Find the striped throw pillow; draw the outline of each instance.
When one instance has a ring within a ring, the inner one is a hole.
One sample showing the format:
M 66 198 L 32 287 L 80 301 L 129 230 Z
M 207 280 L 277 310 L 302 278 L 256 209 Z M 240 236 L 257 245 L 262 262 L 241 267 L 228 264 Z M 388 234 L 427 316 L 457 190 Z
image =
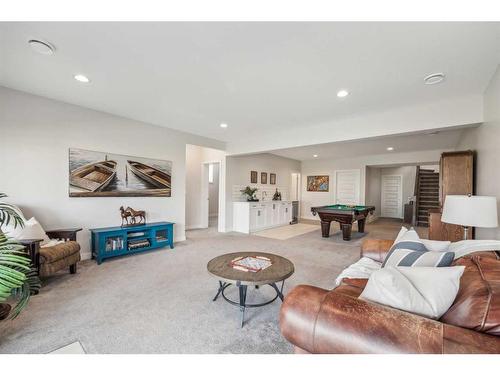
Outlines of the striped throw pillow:
M 447 267 L 451 265 L 454 259 L 454 252 L 439 252 L 429 251 L 420 240 L 411 240 L 407 241 L 403 240 L 393 245 L 382 265 L 382 267 L 390 266 L 423 267 Z

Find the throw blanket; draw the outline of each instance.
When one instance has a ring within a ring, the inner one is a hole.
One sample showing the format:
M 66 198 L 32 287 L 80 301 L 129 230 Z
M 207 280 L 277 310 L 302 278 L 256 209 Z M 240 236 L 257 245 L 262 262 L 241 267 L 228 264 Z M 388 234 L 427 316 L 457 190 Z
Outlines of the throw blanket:
M 343 278 L 362 279 L 368 279 L 373 272 L 380 269 L 382 264 L 367 257 L 363 257 L 342 271 L 335 281 L 335 287 L 339 286 Z
M 500 241 L 488 240 L 464 240 L 457 242 L 451 243 L 447 251 L 455 253 L 455 259 L 457 259 L 475 252 L 490 251 L 500 251 Z M 335 287 L 338 287 L 341 283 L 342 279 L 346 278 L 361 279 L 369 279 L 370 275 L 375 271 L 381 269 L 382 263 L 377 262 L 369 258 L 363 257 L 342 271 L 335 281 Z

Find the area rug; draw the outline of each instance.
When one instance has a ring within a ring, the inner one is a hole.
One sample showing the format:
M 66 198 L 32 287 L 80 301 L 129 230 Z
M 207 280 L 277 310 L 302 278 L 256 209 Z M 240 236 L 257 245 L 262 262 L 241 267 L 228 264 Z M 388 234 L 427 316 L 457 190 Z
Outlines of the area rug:
M 253 234 L 257 236 L 280 240 L 287 240 L 291 238 L 305 234 L 316 230 L 320 230 L 320 227 L 317 225 L 299 223 L 297 224 L 284 226 L 265 230 L 253 233 Z
M 47 354 L 86 354 L 84 349 L 80 342 L 78 341 L 77 341 L 50 352 Z

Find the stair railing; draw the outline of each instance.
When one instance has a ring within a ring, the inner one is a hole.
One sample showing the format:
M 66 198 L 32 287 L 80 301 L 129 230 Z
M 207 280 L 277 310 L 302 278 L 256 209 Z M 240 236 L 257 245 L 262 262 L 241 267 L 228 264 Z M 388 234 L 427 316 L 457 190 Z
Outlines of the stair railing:
M 420 194 L 420 190 L 419 185 L 420 187 L 420 180 L 419 182 L 420 176 L 420 166 L 416 166 L 416 174 L 414 190 L 414 194 L 416 198 L 415 201 L 414 206 L 415 204 L 414 211 L 414 215 L 415 219 L 413 223 L 413 225 L 414 225 L 418 226 L 419 222 L 419 216 L 418 218 L 419 210 Z

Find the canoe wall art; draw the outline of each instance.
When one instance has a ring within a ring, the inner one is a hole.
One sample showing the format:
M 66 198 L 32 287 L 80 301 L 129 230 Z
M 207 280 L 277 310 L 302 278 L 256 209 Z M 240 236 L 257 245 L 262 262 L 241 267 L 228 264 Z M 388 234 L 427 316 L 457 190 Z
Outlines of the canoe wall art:
M 69 152 L 69 197 L 76 197 L 144 196 L 158 196 L 171 197 L 171 184 L 172 162 L 160 160 L 92 151 L 71 148 Z

